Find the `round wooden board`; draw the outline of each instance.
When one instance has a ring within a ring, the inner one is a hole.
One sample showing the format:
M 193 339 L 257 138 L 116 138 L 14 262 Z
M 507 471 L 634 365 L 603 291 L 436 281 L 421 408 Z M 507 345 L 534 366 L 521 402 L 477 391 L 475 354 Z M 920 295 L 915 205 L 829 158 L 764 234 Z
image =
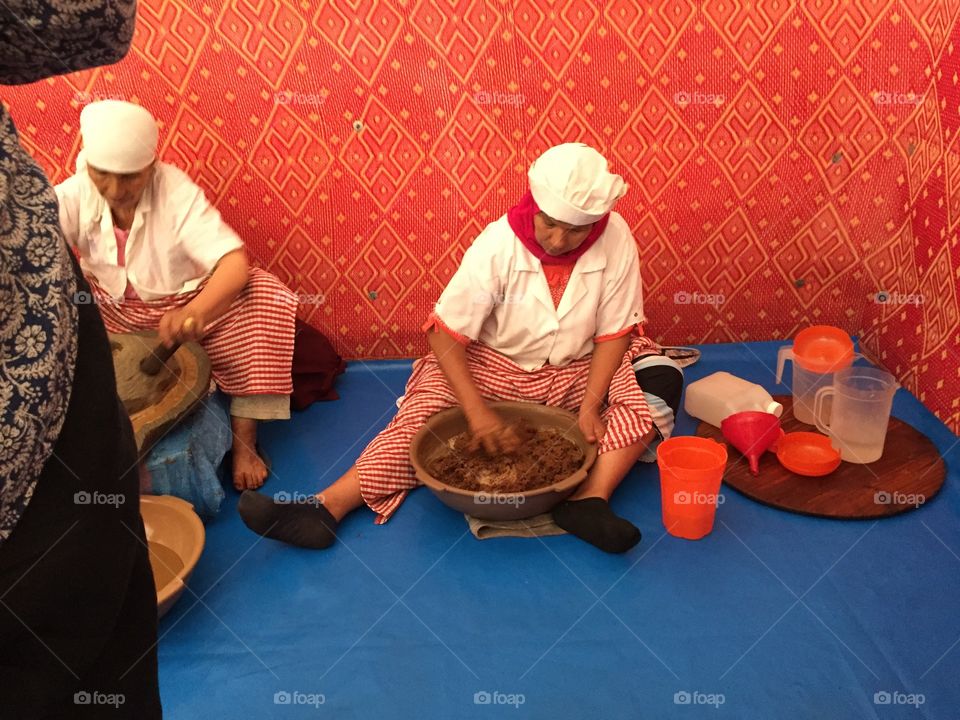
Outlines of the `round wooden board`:
M 841 519 L 857 519 L 885 517 L 913 510 L 933 498 L 942 486 L 946 473 L 945 463 L 933 444 L 928 438 L 901 420 L 891 417 L 882 457 L 873 463 L 857 464 L 842 462 L 835 472 L 821 477 L 808 477 L 795 474 L 782 466 L 773 452 L 766 452 L 760 459 L 758 476 L 751 475 L 747 460 L 728 442 L 729 458 L 723 482 L 750 498 L 770 506 L 802 514 Z M 780 424 L 785 432 L 804 431 L 816 432 L 816 428 L 796 420 L 792 412 L 792 396 L 775 396 L 776 400 L 785 406 Z M 718 428 L 701 421 L 695 435 L 726 442 Z
M 144 458 L 155 443 L 160 439 L 182 418 L 189 414 L 208 394 L 211 372 L 209 360 L 200 344 L 192 342 L 181 345 L 156 376 L 147 376 L 139 370 L 140 361 L 154 349 L 159 341 L 156 332 L 138 332 L 123 334 L 108 333 L 112 348 L 118 393 L 129 414 L 134 431 L 140 459 Z

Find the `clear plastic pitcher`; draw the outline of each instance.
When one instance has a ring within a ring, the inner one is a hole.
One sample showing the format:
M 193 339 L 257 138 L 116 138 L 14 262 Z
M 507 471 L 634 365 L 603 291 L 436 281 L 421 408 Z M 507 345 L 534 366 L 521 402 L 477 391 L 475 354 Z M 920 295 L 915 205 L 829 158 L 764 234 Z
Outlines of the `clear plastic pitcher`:
M 812 425 L 816 424 L 814 409 L 814 400 L 819 389 L 831 385 L 834 373 L 850 366 L 859 355 L 854 352 L 853 344 L 849 336 L 838 328 L 818 324 L 802 330 L 795 337 L 793 346 L 783 346 L 778 351 L 777 384 L 781 383 L 785 361 L 791 359 L 793 368 L 792 380 L 793 410 L 794 417 L 801 422 Z
M 814 407 L 818 430 L 830 436 L 833 447 L 839 450 L 842 461 L 862 464 L 876 461 L 882 456 L 889 420 L 893 397 L 898 385 L 893 375 L 879 368 L 867 367 L 852 367 L 835 373 L 832 386 L 821 388 L 816 392 Z M 832 407 L 828 413 L 824 411 L 823 402 L 829 396 L 833 397 Z

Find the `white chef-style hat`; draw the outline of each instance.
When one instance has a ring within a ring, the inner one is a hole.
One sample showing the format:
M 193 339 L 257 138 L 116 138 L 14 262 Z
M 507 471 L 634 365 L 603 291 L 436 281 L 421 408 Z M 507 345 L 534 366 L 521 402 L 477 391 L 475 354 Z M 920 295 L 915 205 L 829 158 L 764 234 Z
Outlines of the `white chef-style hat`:
M 133 173 L 144 169 L 155 159 L 158 139 L 158 130 L 156 121 L 150 112 L 141 106 L 118 100 L 104 100 L 88 104 L 80 113 L 80 127 L 86 163 L 97 169 L 113 173 Z
M 548 149 L 531 165 L 528 175 L 531 193 L 540 210 L 555 220 L 577 226 L 586 225 L 596 222 L 609 212 L 617 200 L 626 193 L 628 186 L 621 176 L 608 172 L 608 161 L 596 150 L 582 143 L 564 143 Z

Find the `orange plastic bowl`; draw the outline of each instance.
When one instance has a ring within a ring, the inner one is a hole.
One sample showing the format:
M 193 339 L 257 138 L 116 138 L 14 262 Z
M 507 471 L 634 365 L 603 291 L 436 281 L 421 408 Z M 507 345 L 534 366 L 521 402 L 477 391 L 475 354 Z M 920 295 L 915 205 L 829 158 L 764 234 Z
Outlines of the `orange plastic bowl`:
M 814 477 L 826 475 L 836 470 L 841 461 L 840 453 L 832 446 L 830 438 L 819 433 L 799 431 L 785 434 L 778 442 L 776 454 L 780 463 L 790 471 L 800 475 Z

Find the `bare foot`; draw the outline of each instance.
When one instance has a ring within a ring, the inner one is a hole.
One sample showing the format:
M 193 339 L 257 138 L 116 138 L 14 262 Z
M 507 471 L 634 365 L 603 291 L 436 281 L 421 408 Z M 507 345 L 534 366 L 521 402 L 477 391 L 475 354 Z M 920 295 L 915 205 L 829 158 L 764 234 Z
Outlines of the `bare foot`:
M 233 441 L 232 453 L 233 481 L 235 488 L 239 491 L 247 489 L 254 490 L 262 486 L 269 475 L 269 471 L 263 460 L 256 452 L 256 437 L 257 421 L 249 418 L 232 417 Z
M 233 480 L 235 488 L 239 491 L 246 489 L 259 489 L 265 482 L 269 472 L 264 462 L 254 450 L 243 445 L 235 444 L 233 448 Z

